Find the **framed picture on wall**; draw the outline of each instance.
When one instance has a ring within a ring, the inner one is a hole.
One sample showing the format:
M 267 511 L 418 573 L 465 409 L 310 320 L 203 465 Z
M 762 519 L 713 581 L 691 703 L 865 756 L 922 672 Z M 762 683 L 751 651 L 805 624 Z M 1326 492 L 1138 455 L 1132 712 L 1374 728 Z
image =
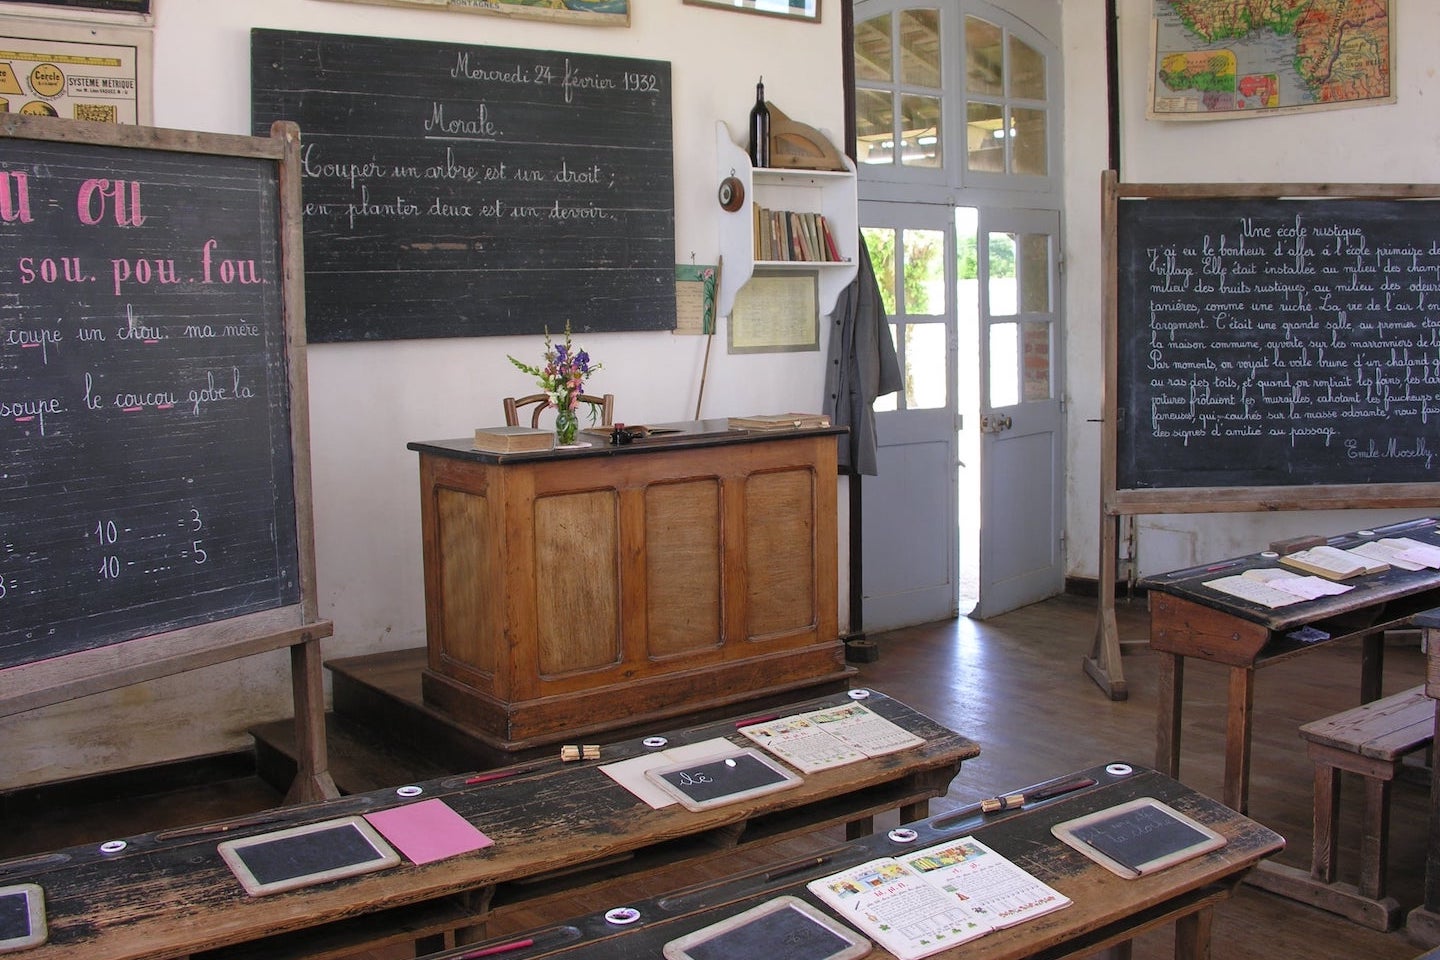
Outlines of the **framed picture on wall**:
M 528 0 L 347 0 L 352 2 L 491 14 L 517 18 L 607 26 L 629 27 L 630 0 Z
M 729 321 L 729 353 L 819 351 L 818 274 L 812 271 L 805 272 L 756 270 L 753 276 L 736 294 Z
M 698 6 L 713 7 L 757 14 L 816 22 L 820 21 L 820 0 L 683 0 L 686 4 Z
M 151 0 L 20 0 L 23 2 L 39 6 L 62 7 L 76 9 L 85 9 L 112 12 L 120 12 L 147 15 L 151 12 Z
M 0 112 L 117 124 L 152 124 L 152 32 L 149 28 L 73 22 L 36 18 L 0 16 L 0 42 L 8 53 L 0 65 Z

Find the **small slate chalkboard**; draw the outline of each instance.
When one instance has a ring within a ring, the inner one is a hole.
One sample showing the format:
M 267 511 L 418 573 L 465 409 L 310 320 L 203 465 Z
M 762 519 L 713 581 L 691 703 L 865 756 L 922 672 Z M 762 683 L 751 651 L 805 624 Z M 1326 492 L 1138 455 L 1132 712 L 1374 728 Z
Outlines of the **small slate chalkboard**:
M 346 817 L 223 842 L 218 847 L 220 854 L 250 896 L 259 896 L 388 868 L 400 864 L 400 857 L 362 817 Z
M 1154 798 L 1144 797 L 1056 825 L 1051 830 L 1056 837 L 1122 877 L 1135 878 L 1170 866 L 1222 846 L 1227 842 L 1223 836 Z
M 47 926 L 42 888 L 32 883 L 0 887 L 0 953 L 24 949 L 42 944 L 47 940 Z
M 754 749 L 748 748 L 698 761 L 646 770 L 646 776 L 690 810 L 697 811 L 800 785 L 802 779 L 780 767 Z
M 768 957 L 778 960 L 851 960 L 865 955 L 871 951 L 871 942 L 834 920 L 804 901 L 792 896 L 783 896 L 664 944 L 663 955 L 668 960 L 737 960 L 741 958 Z

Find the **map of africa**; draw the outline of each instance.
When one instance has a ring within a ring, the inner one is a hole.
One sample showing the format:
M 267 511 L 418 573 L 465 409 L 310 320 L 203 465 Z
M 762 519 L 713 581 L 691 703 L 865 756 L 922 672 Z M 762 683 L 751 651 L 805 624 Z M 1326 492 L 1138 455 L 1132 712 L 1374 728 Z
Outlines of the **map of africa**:
M 1390 0 L 1154 0 L 1155 27 L 1153 89 L 1148 115 L 1160 119 L 1218 119 L 1303 110 L 1393 102 Z

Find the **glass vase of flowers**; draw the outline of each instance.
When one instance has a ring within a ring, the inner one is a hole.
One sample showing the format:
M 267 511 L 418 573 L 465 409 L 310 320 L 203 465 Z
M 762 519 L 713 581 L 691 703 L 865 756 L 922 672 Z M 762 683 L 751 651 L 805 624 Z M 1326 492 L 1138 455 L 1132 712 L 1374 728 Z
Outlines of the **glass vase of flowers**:
M 567 319 L 562 343 L 553 343 L 547 326 L 544 339 L 545 348 L 543 366 L 527 364 L 507 354 L 511 363 L 520 370 L 536 378 L 536 383 L 548 397 L 547 405 L 556 408 L 555 432 L 557 446 L 570 446 L 575 444 L 579 423 L 578 413 L 579 399 L 584 390 L 586 380 L 603 366 L 599 363 L 592 363 L 586 350 L 574 348 L 571 325 Z M 590 414 L 593 422 L 596 412 L 593 406 Z

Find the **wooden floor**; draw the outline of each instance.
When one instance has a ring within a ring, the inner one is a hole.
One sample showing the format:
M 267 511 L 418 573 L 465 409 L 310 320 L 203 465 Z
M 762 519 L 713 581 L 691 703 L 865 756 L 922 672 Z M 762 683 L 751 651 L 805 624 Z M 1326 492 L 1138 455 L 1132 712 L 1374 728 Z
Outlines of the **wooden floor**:
M 1061 596 L 985 622 L 962 619 L 871 636 L 881 649 L 878 662 L 859 665 L 859 684 L 884 691 L 981 743 L 982 755 L 966 763 L 946 798 L 931 803 L 932 814 L 1100 763 L 1117 760 L 1152 766 L 1155 748 L 1155 658 L 1139 645 L 1122 660 L 1130 699 L 1112 703 L 1081 670 L 1081 658 L 1090 651 L 1095 627 L 1095 601 Z M 1259 672 L 1250 814 L 1288 838 L 1282 861 L 1308 868 L 1312 773 L 1296 729 L 1302 724 L 1358 703 L 1359 649 L 1352 644 L 1322 649 Z M 1380 933 L 1246 886 L 1217 915 L 1212 956 L 1218 960 L 1285 957 L 1408 960 L 1422 952 L 1403 932 Z M 1204 664 L 1187 664 L 1182 780 L 1215 797 L 1221 792 L 1226 671 Z M 1396 785 L 1392 821 L 1390 891 L 1407 910 L 1421 899 L 1428 771 L 1418 763 Z M 165 820 L 214 818 L 239 812 L 249 793 L 231 782 L 229 808 L 201 789 L 156 799 Z M 1424 662 L 1414 638 L 1401 635 L 1387 645 L 1385 693 L 1406 689 L 1424 680 Z M 694 882 L 699 876 L 682 870 L 644 885 L 597 892 L 573 902 L 573 913 L 587 912 Z M 1122 605 L 1118 612 L 1122 640 L 1143 641 L 1149 623 L 1143 605 Z M 45 848 L 95 840 L 81 815 L 56 821 L 50 808 L 46 819 L 67 824 L 67 836 L 47 834 Z M 1168 931 L 1137 940 L 1134 960 L 1156 960 L 1173 955 Z M 500 935 L 550 920 L 519 914 L 497 919 L 490 932 Z M 1341 850 L 1342 879 L 1353 879 L 1355 829 L 1348 829 Z M 1354 825 L 1359 783 L 1347 779 L 1342 803 L 1346 821 Z M 132 825 L 146 813 L 128 803 L 122 813 Z M 113 803 L 89 807 L 91 814 L 116 814 L 120 807 Z M 363 960 L 388 960 L 396 954 L 373 953 Z M 726 870 L 744 869 L 738 858 Z

